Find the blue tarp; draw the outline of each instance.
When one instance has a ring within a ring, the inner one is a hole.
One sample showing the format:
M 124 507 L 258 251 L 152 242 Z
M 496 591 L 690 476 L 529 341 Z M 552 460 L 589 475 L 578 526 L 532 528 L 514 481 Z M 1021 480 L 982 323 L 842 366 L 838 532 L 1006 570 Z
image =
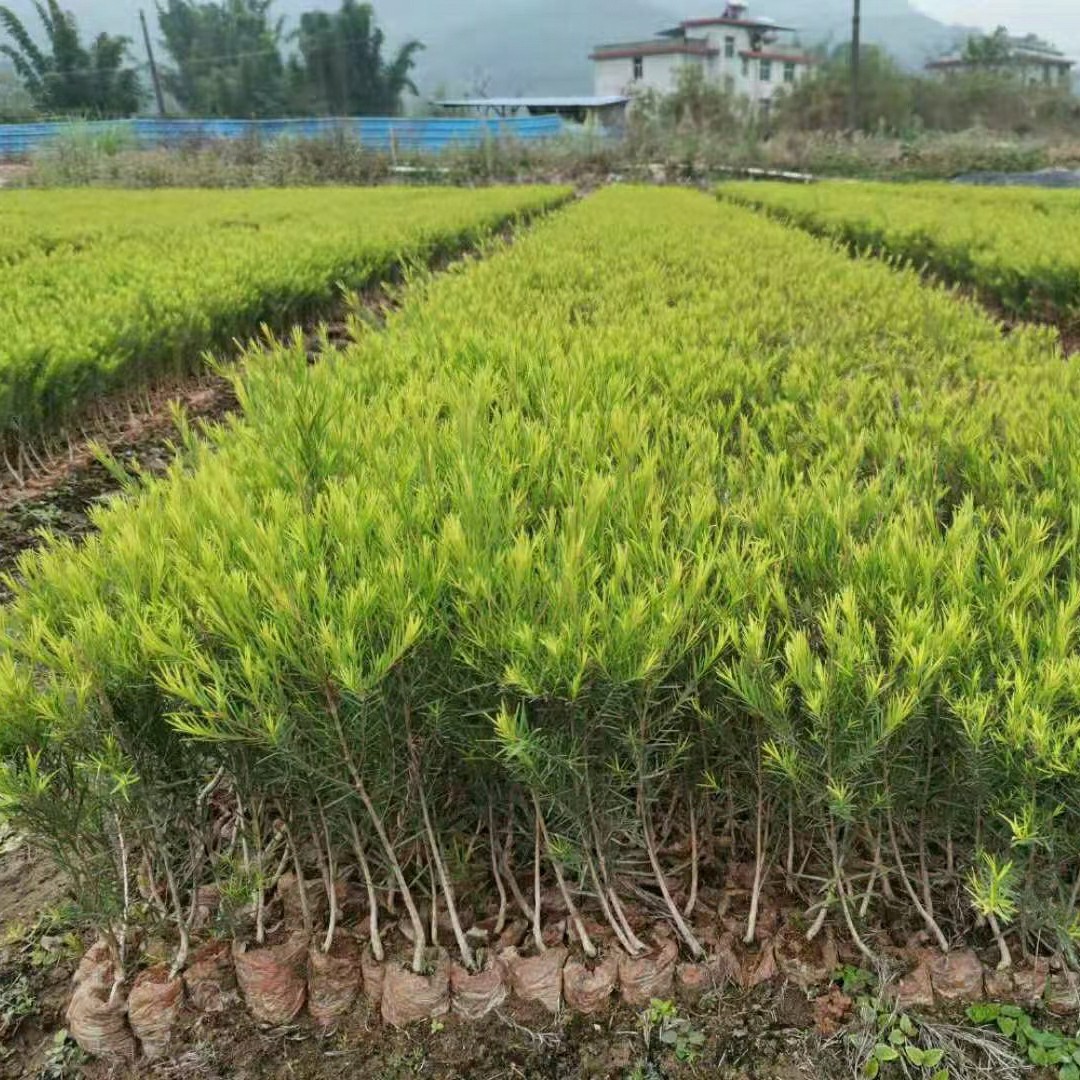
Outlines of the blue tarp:
M 55 122 L 0 125 L 0 158 L 22 157 L 44 147 L 59 136 L 76 131 L 91 137 L 96 133 L 126 132 L 139 147 L 173 146 L 212 139 L 238 139 L 254 136 L 267 139 L 284 137 L 315 138 L 343 131 L 359 139 L 362 144 L 376 150 L 437 152 L 451 146 L 477 146 L 492 138 L 530 141 L 554 137 L 564 132 L 563 122 L 557 115 L 519 118 L 333 118 L 262 120 L 145 119 L 80 123 L 76 125 Z

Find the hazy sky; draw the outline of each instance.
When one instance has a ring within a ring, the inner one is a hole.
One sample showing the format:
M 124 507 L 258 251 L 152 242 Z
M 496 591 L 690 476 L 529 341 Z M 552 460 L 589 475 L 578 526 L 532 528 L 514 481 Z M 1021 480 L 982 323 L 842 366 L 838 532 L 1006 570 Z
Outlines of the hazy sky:
M 1018 33 L 1034 32 L 1046 37 L 1080 60 L 1080 2 L 1076 0 L 913 0 L 915 6 L 943 21 L 991 27 L 1001 24 Z M 864 9 L 872 6 L 874 0 L 864 0 Z

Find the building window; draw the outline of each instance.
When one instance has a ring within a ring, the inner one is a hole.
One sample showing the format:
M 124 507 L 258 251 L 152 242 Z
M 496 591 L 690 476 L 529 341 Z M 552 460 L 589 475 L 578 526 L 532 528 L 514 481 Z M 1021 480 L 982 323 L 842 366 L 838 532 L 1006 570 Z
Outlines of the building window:
M 784 82 L 789 84 L 794 83 L 796 75 L 796 66 L 794 62 L 785 62 L 784 67 Z
M 736 40 L 734 36 L 726 36 L 724 44 L 724 54 L 725 58 L 734 58 L 735 54 L 735 50 Z
M 762 59 L 760 62 L 760 78 L 762 82 L 770 82 L 772 75 L 772 60 Z
M 749 71 L 750 67 L 748 58 L 744 56 L 742 59 L 742 73 L 743 77 L 749 77 Z
M 644 60 L 642 56 L 635 56 L 632 61 L 633 67 L 633 77 L 634 81 L 640 81 L 643 77 Z

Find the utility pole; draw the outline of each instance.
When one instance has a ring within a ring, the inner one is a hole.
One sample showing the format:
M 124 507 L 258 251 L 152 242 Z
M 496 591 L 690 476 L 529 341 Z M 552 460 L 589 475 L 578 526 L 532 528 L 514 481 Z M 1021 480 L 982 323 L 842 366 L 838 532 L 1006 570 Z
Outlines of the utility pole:
M 148 30 L 144 12 L 140 9 L 139 16 L 153 84 L 159 115 L 163 118 L 166 114 L 162 89 L 159 75 Z
M 859 103 L 860 56 L 861 46 L 861 0 L 853 0 L 852 38 L 851 43 L 851 80 L 849 110 L 849 129 L 853 133 L 858 129 L 860 112 Z

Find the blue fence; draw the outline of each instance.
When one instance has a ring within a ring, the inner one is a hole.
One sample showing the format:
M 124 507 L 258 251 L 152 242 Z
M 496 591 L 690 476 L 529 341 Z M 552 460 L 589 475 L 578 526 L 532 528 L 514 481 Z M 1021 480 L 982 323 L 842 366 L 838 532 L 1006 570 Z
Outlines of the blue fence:
M 57 138 L 76 131 L 89 137 L 123 131 L 140 147 L 172 146 L 217 139 L 235 140 L 255 136 L 266 139 L 287 138 L 315 138 L 343 131 L 359 139 L 363 145 L 385 152 L 438 152 L 452 146 L 477 146 L 492 138 L 532 141 L 556 137 L 564 131 L 564 123 L 557 115 L 519 118 L 335 118 L 259 120 L 141 119 L 123 121 L 81 122 L 75 125 L 61 122 L 0 125 L 0 158 L 22 157 L 44 147 Z

